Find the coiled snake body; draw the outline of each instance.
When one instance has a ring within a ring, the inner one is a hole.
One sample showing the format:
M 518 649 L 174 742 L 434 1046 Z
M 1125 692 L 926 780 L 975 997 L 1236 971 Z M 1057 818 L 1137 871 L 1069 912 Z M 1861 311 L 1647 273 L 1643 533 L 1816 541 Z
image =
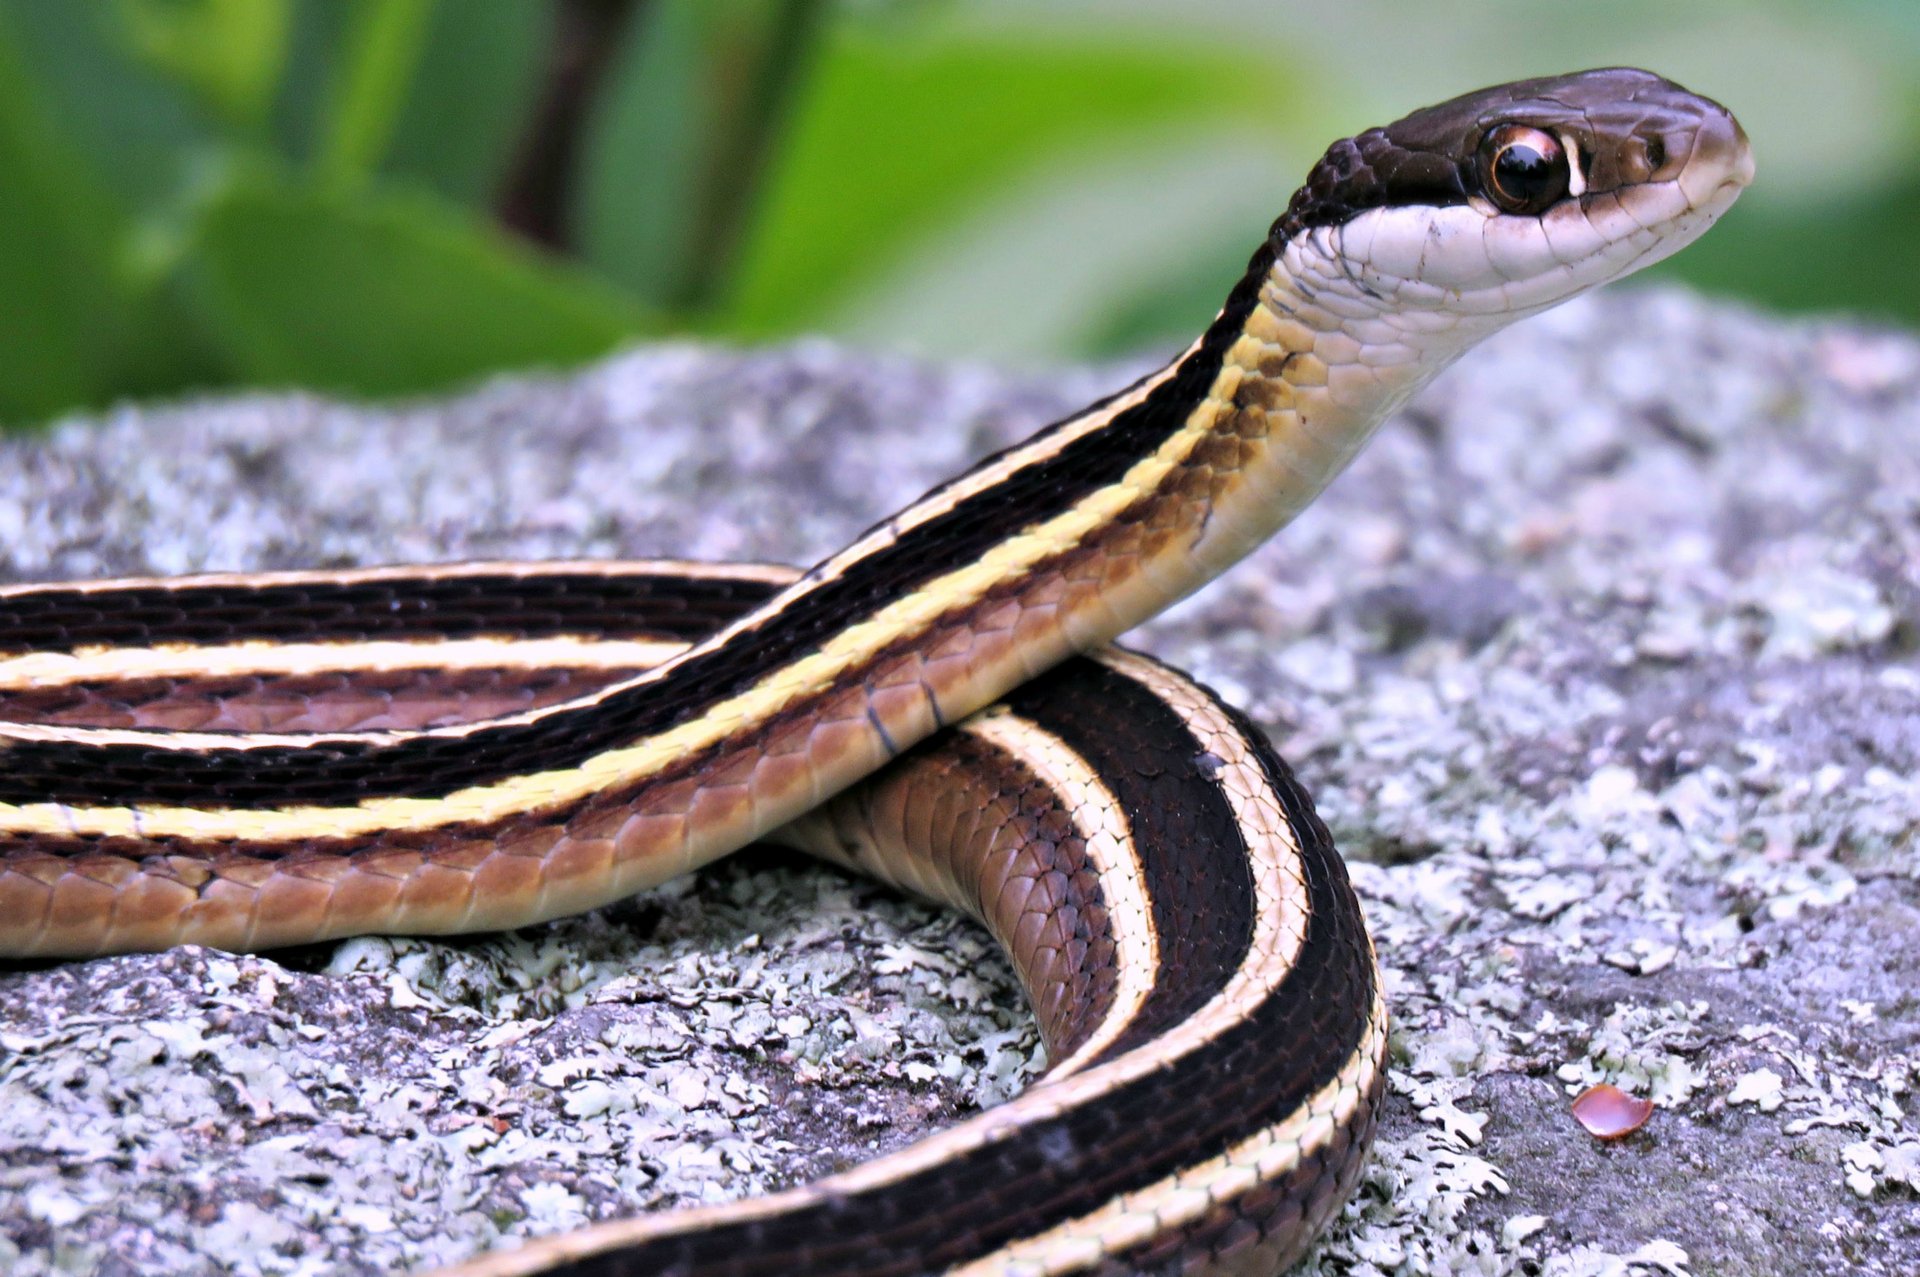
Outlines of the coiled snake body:
M 1165 368 L 929 493 L 810 571 L 672 564 L 510 564 L 25 586 L 0 590 L 0 955 L 75 956 L 193 943 L 245 950 L 369 932 L 439 933 L 520 926 L 615 900 L 769 835 L 973 912 L 1006 945 L 1032 997 L 1053 1067 L 1015 1101 L 883 1159 L 766 1200 L 603 1224 L 477 1259 L 458 1271 L 480 1274 L 1274 1273 L 1295 1258 L 1353 1187 L 1382 1091 L 1386 1014 L 1371 950 L 1346 877 L 1305 795 L 1251 725 L 1174 671 L 1104 644 L 1228 566 L 1306 505 L 1406 397 L 1487 333 L 1675 251 L 1710 225 L 1752 176 L 1745 136 L 1724 109 L 1645 72 L 1614 69 L 1506 85 L 1461 97 L 1334 145 L 1294 197 L 1205 334 Z M 505 682 L 536 703 L 510 712 L 489 697 Z

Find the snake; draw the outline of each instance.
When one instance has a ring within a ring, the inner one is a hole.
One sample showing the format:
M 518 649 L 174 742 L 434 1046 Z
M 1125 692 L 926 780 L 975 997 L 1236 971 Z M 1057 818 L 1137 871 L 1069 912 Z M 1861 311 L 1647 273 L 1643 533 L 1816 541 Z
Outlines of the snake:
M 1312 168 L 1202 335 L 1163 367 L 938 486 L 812 568 L 636 562 L 493 563 L 13 585 L 0 590 L 0 956 L 64 960 L 195 943 L 240 952 L 370 933 L 439 934 L 521 927 L 608 904 L 768 837 L 973 914 L 1007 951 L 1031 1003 L 1051 1065 L 1024 1093 L 902 1149 L 804 1186 L 741 1202 L 597 1223 L 467 1260 L 458 1277 L 701 1277 L 1277 1273 L 1296 1260 L 1354 1191 L 1385 1095 L 1388 1031 L 1382 979 L 1353 889 L 1307 794 L 1253 723 L 1183 674 L 1111 641 L 1212 578 L 1302 511 L 1406 398 L 1488 334 L 1673 253 L 1711 226 L 1753 177 L 1749 142 L 1727 109 L 1646 71 L 1610 67 L 1476 90 L 1335 143 Z

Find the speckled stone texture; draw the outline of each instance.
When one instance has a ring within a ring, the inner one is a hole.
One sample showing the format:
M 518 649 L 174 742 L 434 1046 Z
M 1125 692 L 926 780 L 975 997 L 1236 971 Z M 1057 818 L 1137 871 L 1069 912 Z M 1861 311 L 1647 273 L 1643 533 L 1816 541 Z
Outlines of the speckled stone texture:
M 1920 342 L 1841 324 L 1787 324 L 1654 291 L 1582 301 L 1502 336 L 1431 387 L 1309 514 L 1227 579 L 1135 637 L 1253 711 L 1297 767 L 1350 859 L 1382 953 L 1396 1028 L 1392 1096 L 1358 1199 L 1302 1271 L 1350 1274 L 1910 1274 L 1920 1268 L 1920 666 Z M 1037 1047 L 1005 971 L 973 928 L 853 880 L 759 856 L 583 920 L 460 944 L 360 941 L 263 959 L 194 951 L 0 973 L 0 1271 L 383 1274 L 631 1209 L 717 1200 L 822 1174 L 1001 1097 L 1033 1075 Z M 0 447 L 0 579 L 485 557 L 661 554 L 808 561 L 833 549 L 911 494 L 1120 380 L 1125 370 L 1019 377 L 806 345 L 746 354 L 676 347 L 637 351 L 570 378 L 504 382 L 444 403 L 365 409 L 282 395 L 123 411 Z M 1568 1116 L 1572 1094 L 1605 1079 L 1659 1102 L 1649 1126 L 1618 1144 L 1597 1145 Z

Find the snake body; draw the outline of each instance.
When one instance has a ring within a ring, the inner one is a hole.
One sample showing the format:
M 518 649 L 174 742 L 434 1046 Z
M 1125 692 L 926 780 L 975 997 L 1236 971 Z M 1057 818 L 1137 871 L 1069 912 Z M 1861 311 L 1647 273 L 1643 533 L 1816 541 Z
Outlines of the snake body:
M 894 1155 L 788 1194 L 667 1217 L 614 1221 L 477 1260 L 460 1271 L 481 1274 L 1273 1273 L 1293 1259 L 1352 1188 L 1381 1094 L 1386 1015 L 1371 950 L 1344 874 L 1305 796 L 1253 727 L 1180 674 L 1103 645 L 1220 571 L 1308 504 L 1401 401 L 1486 334 L 1681 248 L 1727 208 L 1752 175 L 1745 137 L 1726 110 L 1645 72 L 1614 69 L 1511 84 L 1463 96 L 1335 145 L 1308 176 L 1204 335 L 1166 367 L 939 487 L 809 571 L 646 564 L 497 565 L 23 586 L 0 591 L 0 954 L 73 957 L 194 942 L 244 950 L 371 932 L 439 933 L 520 926 L 616 900 L 768 834 L 974 912 L 1008 948 L 1033 999 L 1054 1067 L 1021 1098 Z

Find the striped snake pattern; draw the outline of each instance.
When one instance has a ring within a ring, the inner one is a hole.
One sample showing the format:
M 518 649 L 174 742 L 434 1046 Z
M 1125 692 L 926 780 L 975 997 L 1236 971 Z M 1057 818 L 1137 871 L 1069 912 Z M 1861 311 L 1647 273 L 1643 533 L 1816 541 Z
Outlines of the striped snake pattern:
M 73 958 L 194 943 L 243 951 L 372 932 L 435 934 L 522 926 L 611 902 L 767 836 L 973 913 L 1007 949 L 1030 995 L 1053 1066 L 1025 1095 L 894 1154 L 769 1199 L 606 1223 L 471 1260 L 459 1274 L 677 1274 L 1273 1274 L 1294 1260 L 1353 1188 L 1382 1095 L 1387 1018 L 1373 955 L 1351 888 L 1307 797 L 1253 725 L 1177 672 L 1107 644 L 1216 574 L 1302 510 L 1406 397 L 1491 331 L 1672 253 L 1710 226 L 1752 177 L 1747 140 L 1725 109 L 1645 72 L 1614 69 L 1508 84 L 1457 98 L 1335 144 L 1311 172 L 1204 334 L 1164 368 L 933 490 L 813 569 L 638 563 L 495 564 L 19 586 L 0 589 L 0 955 Z

